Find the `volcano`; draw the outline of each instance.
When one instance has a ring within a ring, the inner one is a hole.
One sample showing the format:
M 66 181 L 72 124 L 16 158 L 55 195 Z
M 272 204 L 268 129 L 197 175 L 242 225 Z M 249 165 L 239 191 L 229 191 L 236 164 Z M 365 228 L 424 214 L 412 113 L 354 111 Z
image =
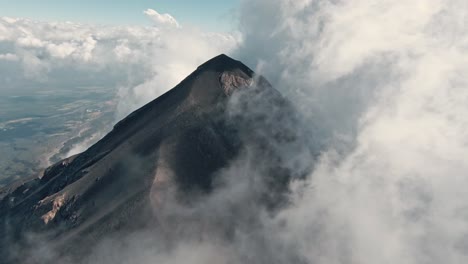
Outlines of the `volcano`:
M 262 77 L 257 75 L 245 65 L 224 55 L 220 55 L 203 64 L 173 89 L 134 112 L 115 125 L 112 131 L 83 153 L 67 158 L 48 168 L 38 176 L 12 184 L 0 191 L 0 254 L 11 263 L 23 262 L 32 256 L 25 253 L 28 249 L 45 244 L 59 255 L 79 256 L 85 254 L 105 237 L 130 233 L 136 230 L 152 230 L 155 236 L 172 236 L 177 229 L 177 236 L 185 235 L 182 226 L 190 226 L 204 218 L 203 227 L 215 232 L 222 229 L 223 236 L 230 236 L 229 227 L 242 220 L 240 207 L 226 205 L 226 210 L 238 210 L 240 217 L 216 218 L 216 213 L 209 217 L 197 219 L 196 205 L 204 202 L 204 198 L 216 193 L 221 196 L 223 187 L 228 182 L 248 180 L 249 192 L 241 195 L 242 202 L 232 199 L 229 204 L 250 203 L 258 205 L 268 212 L 273 212 L 288 203 L 288 187 L 291 179 L 304 176 L 308 169 L 302 166 L 297 156 L 312 152 L 305 147 L 297 128 L 298 115 L 291 104 Z M 236 170 L 234 165 L 247 161 L 249 165 L 247 170 Z M 174 208 L 193 208 L 181 211 Z M 215 218 L 212 222 L 204 220 Z

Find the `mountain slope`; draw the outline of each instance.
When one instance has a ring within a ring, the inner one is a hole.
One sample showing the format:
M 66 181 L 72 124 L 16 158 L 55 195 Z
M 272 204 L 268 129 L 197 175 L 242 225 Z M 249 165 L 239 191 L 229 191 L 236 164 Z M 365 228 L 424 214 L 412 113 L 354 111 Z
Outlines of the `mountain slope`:
M 0 255 L 9 255 L 13 262 L 26 256 L 19 256 L 12 248 L 20 250 L 34 246 L 39 238 L 61 254 L 79 255 L 88 251 L 104 237 L 113 234 L 123 234 L 147 228 L 156 229 L 156 234 L 174 229 L 174 221 L 189 225 L 193 222 L 173 209 L 179 206 L 190 208 L 223 184 L 217 178 L 236 161 L 247 155 L 255 165 L 255 175 L 261 175 L 254 192 L 248 198 L 272 211 L 288 201 L 284 199 L 290 177 L 301 177 L 307 168 L 298 168 L 295 158 L 296 153 L 308 152 L 298 139 L 296 114 L 292 106 L 262 77 L 256 77 L 248 67 L 224 55 L 220 55 L 202 65 L 172 90 L 137 110 L 115 125 L 114 129 L 100 141 L 81 154 L 66 159 L 46 169 L 41 177 L 9 186 L 0 192 Z M 231 177 L 242 177 L 234 173 Z

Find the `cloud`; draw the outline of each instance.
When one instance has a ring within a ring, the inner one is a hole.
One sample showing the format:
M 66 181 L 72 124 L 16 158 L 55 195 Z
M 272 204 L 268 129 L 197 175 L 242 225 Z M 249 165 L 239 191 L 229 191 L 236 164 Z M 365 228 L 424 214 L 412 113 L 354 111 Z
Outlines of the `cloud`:
M 6 53 L 4 54 L 0 54 L 0 60 L 11 61 L 17 61 L 18 59 L 18 57 L 14 54 L 10 53 Z
M 235 37 L 225 34 L 205 32 L 195 29 L 180 28 L 175 20 L 167 14 L 159 15 L 155 10 L 146 10 L 146 14 L 172 25 L 168 27 L 153 26 L 149 27 L 132 27 L 128 26 L 114 27 L 100 27 L 69 22 L 42 22 L 18 18 L 0 18 L 0 63 L 8 67 L 19 64 L 22 71 L 14 76 L 0 76 L 0 81 L 9 83 L 3 89 L 23 88 L 25 81 L 30 83 L 27 87 L 39 87 L 43 83 L 55 83 L 59 86 L 70 87 L 75 81 L 77 87 L 83 84 L 113 86 L 119 101 L 116 121 L 151 100 L 157 97 L 174 86 L 200 64 L 206 60 L 221 53 L 227 53 L 235 47 L 238 41 Z M 191 43 L 190 48 L 183 43 Z
M 464 190 L 468 183 L 467 171 L 468 137 L 465 132 L 468 127 L 468 110 L 466 103 L 468 83 L 463 76 L 468 66 L 466 12 L 464 1 L 421 1 L 405 2 L 388 0 L 371 3 L 363 0 L 343 1 L 244 1 L 240 21 L 244 41 L 238 54 L 254 65 L 295 102 L 308 118 L 310 126 L 325 129 L 328 145 L 315 169 L 306 182 L 296 181 L 294 205 L 280 214 L 277 221 L 287 227 L 276 229 L 286 241 L 297 243 L 308 263 L 465 263 L 468 259 L 467 195 Z
M 176 19 L 169 14 L 165 13 L 166 14 L 161 14 L 156 11 L 152 9 L 148 9 L 143 12 L 143 13 L 149 17 L 157 26 L 161 26 L 180 27 L 180 26 Z

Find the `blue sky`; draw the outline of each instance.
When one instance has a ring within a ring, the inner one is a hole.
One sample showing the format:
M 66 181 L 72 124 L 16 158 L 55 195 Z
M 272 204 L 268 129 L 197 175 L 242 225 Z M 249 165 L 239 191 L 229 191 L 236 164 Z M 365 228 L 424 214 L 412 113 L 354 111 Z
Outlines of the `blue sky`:
M 133 25 L 140 24 L 149 24 L 150 22 L 142 12 L 149 8 L 154 9 L 161 13 L 170 13 L 183 25 L 191 24 L 209 30 L 228 30 L 232 28 L 233 22 L 233 13 L 239 0 L 205 0 L 201 1 L 193 0 L 0 0 L 0 16 L 21 17 L 43 20 L 53 20 L 82 22 L 104 24 L 129 24 Z

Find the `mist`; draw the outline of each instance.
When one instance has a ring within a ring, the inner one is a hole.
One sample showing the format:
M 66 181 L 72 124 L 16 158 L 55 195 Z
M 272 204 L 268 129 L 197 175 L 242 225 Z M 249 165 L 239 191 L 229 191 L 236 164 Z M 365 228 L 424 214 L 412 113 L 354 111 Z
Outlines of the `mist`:
M 253 4 L 245 1 L 241 10 L 241 27 L 244 31 L 244 39 L 238 54 L 253 65 L 296 104 L 306 116 L 310 126 L 324 128 L 326 146 L 316 167 L 306 181 L 298 181 L 293 184 L 294 199 L 291 206 L 276 216 L 287 224 L 276 231 L 285 239 L 296 242 L 308 263 L 465 263 L 468 257 L 467 230 L 467 141 L 466 131 L 468 123 L 466 68 L 467 64 L 467 3 L 463 1 L 357 1 L 257 1 Z

